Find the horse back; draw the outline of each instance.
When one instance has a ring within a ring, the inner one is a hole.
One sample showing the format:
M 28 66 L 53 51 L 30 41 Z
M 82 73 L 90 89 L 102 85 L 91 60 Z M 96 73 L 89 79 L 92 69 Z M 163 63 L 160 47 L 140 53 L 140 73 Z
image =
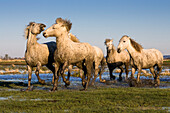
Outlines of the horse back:
M 143 62 L 147 62 L 147 64 L 153 65 L 157 64 L 161 64 L 162 66 L 163 62 L 163 56 L 161 52 L 159 50 L 155 49 L 143 49 L 142 55 L 143 61 Z

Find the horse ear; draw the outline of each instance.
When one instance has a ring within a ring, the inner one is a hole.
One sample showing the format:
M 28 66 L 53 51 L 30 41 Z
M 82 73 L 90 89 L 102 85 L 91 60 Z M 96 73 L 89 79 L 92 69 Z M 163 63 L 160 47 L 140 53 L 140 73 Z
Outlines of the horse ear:
M 30 26 L 34 24 L 36 22 L 30 22 L 29 24 Z
M 25 39 L 28 39 L 29 31 L 30 26 L 27 26 L 24 31 L 25 32 L 24 35 Z
M 112 43 L 114 39 L 112 37 L 111 41 Z
M 46 25 L 45 24 L 41 24 L 42 27 L 46 27 Z
M 58 18 L 57 18 L 55 22 L 57 23 L 57 24 L 62 22 L 64 20 L 60 17 Z

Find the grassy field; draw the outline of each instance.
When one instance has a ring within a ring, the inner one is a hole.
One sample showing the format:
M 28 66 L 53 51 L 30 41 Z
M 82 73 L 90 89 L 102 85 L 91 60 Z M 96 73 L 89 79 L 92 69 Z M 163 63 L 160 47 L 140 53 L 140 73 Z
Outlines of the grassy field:
M 62 90 L 54 92 L 48 92 L 43 90 L 39 90 L 27 92 L 13 91 L 0 91 L 0 97 L 9 98 L 6 100 L 0 100 L 0 112 L 25 112 L 23 113 L 30 112 L 43 112 L 41 113 L 50 112 L 72 112 L 70 113 L 79 112 L 154 112 L 152 113 L 159 112 L 168 112 L 168 109 L 164 109 L 165 106 L 165 108 L 170 107 L 170 90 L 168 89 L 158 89 L 154 88 L 150 89 L 146 88 L 98 88 L 98 89 L 85 91 L 69 90 Z
M 26 113 L 31 113 L 29 112 L 35 113 L 39 112 L 44 113 L 53 112 L 58 113 L 69 112 L 67 113 L 81 112 L 79 113 L 86 112 L 117 112 L 115 113 L 122 112 L 133 112 L 131 113 L 138 112 L 153 112 L 151 113 L 160 112 L 164 113 L 166 112 L 170 112 L 170 89 L 148 88 L 126 87 L 106 88 L 99 86 L 95 88 L 90 88 L 86 91 L 79 91 L 79 89 L 59 89 L 59 91 L 53 92 L 49 92 L 46 90 L 35 89 L 35 90 L 28 92 L 22 92 L 14 89 L 24 89 L 28 86 L 21 83 L 14 84 L 8 83 L 0 83 L 0 112 L 9 113 L 13 112 Z M 52 87 L 52 85 L 45 85 L 42 87 Z M 34 84 L 34 86 L 39 87 L 43 86 L 38 84 L 39 85 Z M 164 63 L 168 64 L 170 63 L 168 60 Z

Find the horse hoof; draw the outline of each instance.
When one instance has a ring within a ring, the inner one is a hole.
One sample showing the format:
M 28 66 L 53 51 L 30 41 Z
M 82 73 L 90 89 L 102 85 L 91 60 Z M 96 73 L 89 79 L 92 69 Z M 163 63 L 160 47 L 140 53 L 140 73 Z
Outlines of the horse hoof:
M 80 89 L 80 91 L 86 91 L 88 89 Z
M 58 89 L 52 89 L 50 90 L 48 91 L 50 92 L 54 92 Z
M 158 87 L 160 84 L 160 80 L 159 79 L 155 81 L 155 85 L 153 86 Z
M 93 87 L 96 85 L 93 83 L 92 83 L 87 86 Z
M 100 80 L 100 82 L 105 83 L 107 81 L 105 80 Z
M 121 76 L 118 80 L 118 81 L 122 81 L 122 77 Z
M 45 80 L 41 80 L 40 83 L 40 84 L 45 85 Z
M 110 79 L 111 80 L 115 80 L 115 76 L 111 76 Z
M 66 81 L 65 85 L 68 86 L 70 85 L 70 81 Z
M 23 89 L 19 90 L 23 92 L 33 91 L 33 85 L 31 88 Z
M 82 82 L 82 85 L 85 89 L 86 85 L 86 82 Z
M 129 80 L 127 79 L 125 79 L 125 82 L 129 82 Z
M 20 91 L 25 92 L 26 90 L 25 89 L 21 89 Z

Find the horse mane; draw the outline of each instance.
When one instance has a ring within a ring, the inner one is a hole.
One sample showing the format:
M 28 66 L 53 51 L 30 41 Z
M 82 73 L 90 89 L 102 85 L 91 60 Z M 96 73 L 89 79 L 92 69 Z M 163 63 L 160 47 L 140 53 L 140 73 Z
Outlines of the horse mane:
M 70 30 L 72 26 L 72 23 L 69 21 L 71 20 L 63 19 L 60 17 L 61 18 L 57 18 L 56 21 L 57 24 L 62 24 L 62 26 L 66 27 L 67 31 L 71 31 Z
M 111 41 L 113 39 L 105 39 L 105 43 L 104 41 L 105 45 L 106 43 Z
M 29 35 L 30 26 L 34 23 L 36 22 L 30 22 L 26 27 L 24 31 L 25 32 L 24 35 L 25 39 L 28 39 Z
M 74 35 L 71 33 L 69 33 L 69 38 L 74 42 L 80 42 L 78 38 Z
M 133 48 L 135 48 L 136 51 L 141 52 L 142 48 L 143 49 L 142 45 L 139 44 L 132 39 L 130 37 L 131 46 L 132 44 Z

